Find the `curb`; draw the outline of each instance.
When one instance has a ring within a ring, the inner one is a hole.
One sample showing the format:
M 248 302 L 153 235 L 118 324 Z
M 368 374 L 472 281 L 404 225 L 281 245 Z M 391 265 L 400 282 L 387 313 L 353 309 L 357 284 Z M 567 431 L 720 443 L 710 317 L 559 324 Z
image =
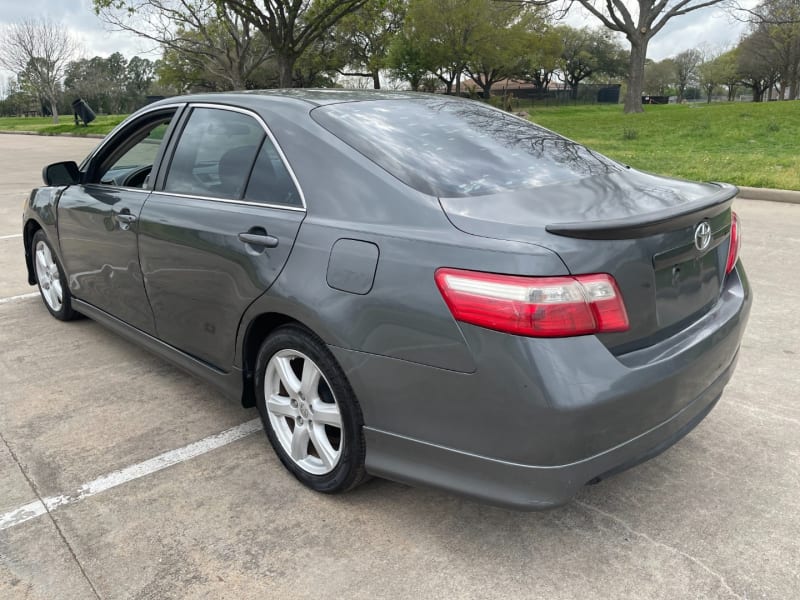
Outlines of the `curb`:
M 800 204 L 800 191 L 760 188 L 756 188 L 739 186 L 739 198 L 753 200 L 759 200 L 788 203 Z
M 64 137 L 87 138 L 102 139 L 107 136 L 104 134 L 95 134 L 91 133 L 83 134 L 79 134 L 66 132 L 62 133 L 50 133 L 42 132 L 22 131 L 0 130 L 0 134 L 5 135 L 22 135 L 46 137 Z

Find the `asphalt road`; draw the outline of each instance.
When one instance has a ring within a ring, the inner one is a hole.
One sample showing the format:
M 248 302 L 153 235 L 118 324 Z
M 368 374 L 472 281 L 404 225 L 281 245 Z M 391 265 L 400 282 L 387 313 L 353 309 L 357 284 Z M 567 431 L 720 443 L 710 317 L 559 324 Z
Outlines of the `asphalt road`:
M 10 298 L 36 291 L 25 282 L 21 239 L 19 235 L 21 203 L 47 162 L 84 156 L 97 140 L 0 135 L 0 392 L 0 519 L 40 498 L 62 506 L 0 530 L 0 598 L 105 599 L 130 598 L 577 598 L 800 598 L 800 231 L 800 205 L 736 200 L 743 223 L 743 256 L 756 296 L 737 371 L 718 406 L 700 426 L 673 448 L 645 465 L 583 490 L 572 504 L 546 513 L 518 513 L 485 506 L 440 492 L 374 480 L 348 496 L 328 497 L 308 492 L 283 470 L 260 430 L 242 438 L 209 450 L 208 437 L 256 418 L 256 413 L 226 401 L 204 384 L 87 320 L 64 324 L 51 319 L 38 298 Z M 140 464 L 166 452 L 177 464 L 144 475 Z M 203 439 L 194 458 L 173 452 Z

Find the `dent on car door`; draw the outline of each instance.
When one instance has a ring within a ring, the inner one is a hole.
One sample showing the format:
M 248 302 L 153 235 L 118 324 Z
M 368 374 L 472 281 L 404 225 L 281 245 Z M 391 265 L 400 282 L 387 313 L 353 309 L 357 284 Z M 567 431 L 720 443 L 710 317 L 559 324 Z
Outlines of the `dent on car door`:
M 155 324 L 146 294 L 138 259 L 137 222 L 141 210 L 149 193 L 149 175 L 163 150 L 169 127 L 177 109 L 173 107 L 149 113 L 132 122 L 103 145 L 85 166 L 84 184 L 71 186 L 62 193 L 58 205 L 58 223 L 59 239 L 70 290 L 73 296 L 107 312 L 135 327 L 150 334 L 155 334 Z
M 140 257 L 147 293 L 153 309 L 159 338 L 179 349 L 225 371 L 233 361 L 236 335 L 241 317 L 247 307 L 271 285 L 287 260 L 305 212 L 301 195 L 276 146 L 259 117 L 232 109 L 204 105 L 195 107 L 187 117 L 172 154 L 168 170 L 158 178 L 157 188 L 146 202 L 140 217 Z

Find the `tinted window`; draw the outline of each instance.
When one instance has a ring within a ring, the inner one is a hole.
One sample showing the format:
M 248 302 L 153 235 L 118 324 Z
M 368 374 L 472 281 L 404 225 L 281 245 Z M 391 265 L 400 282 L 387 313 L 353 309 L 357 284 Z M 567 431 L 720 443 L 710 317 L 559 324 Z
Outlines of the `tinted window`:
M 256 202 L 302 207 L 302 201 L 292 179 L 276 149 L 269 138 L 265 138 L 252 171 L 245 195 L 246 200 Z
M 252 167 L 265 133 L 260 124 L 250 116 L 222 109 L 196 108 L 192 112 L 183 130 L 172 159 L 165 183 L 165 191 L 178 193 L 236 199 L 241 199 Z
M 473 101 L 464 101 L 445 98 L 422 98 L 411 100 L 385 100 L 335 104 L 312 110 L 312 117 L 324 127 L 405 183 L 423 192 L 440 197 L 476 196 L 523 188 L 530 188 L 620 170 L 620 166 L 608 159 L 554 133 L 531 123 Z

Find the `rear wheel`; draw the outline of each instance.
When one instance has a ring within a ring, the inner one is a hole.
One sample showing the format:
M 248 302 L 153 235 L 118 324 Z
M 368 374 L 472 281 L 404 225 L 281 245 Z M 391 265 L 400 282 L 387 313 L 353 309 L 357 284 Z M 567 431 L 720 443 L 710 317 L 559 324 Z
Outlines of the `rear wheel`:
M 72 320 L 78 316 L 71 306 L 71 295 L 69 291 L 64 273 L 52 248 L 46 236 L 42 230 L 37 230 L 31 241 L 31 255 L 33 260 L 34 270 L 39 290 L 45 305 L 49 312 L 57 319 L 64 321 Z
M 268 437 L 276 453 L 286 468 L 305 485 L 319 492 L 330 493 L 344 492 L 357 486 L 365 477 L 364 463 L 365 451 L 361 410 L 343 372 L 321 340 L 300 325 L 287 325 L 278 329 L 267 338 L 259 351 L 256 367 L 256 402 Z

